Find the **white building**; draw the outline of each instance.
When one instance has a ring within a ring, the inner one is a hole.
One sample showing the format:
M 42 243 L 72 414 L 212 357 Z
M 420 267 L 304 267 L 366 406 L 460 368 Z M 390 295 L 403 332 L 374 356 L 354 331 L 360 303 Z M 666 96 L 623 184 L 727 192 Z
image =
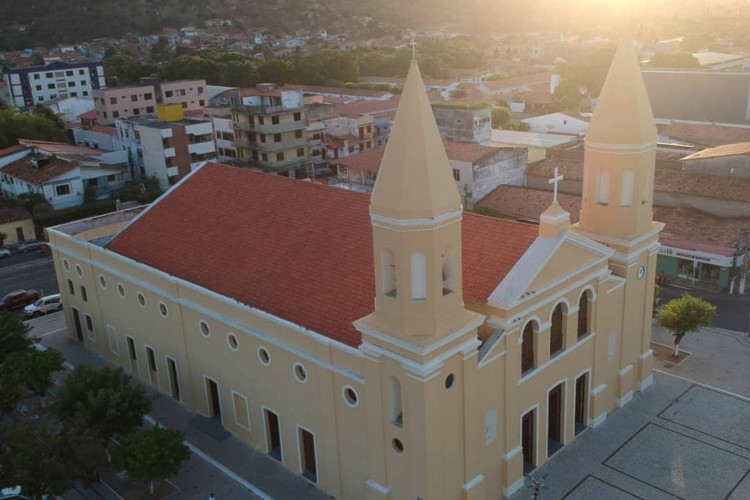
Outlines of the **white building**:
M 588 121 L 584 118 L 561 112 L 549 114 L 523 119 L 522 122 L 529 126 L 529 132 L 540 133 L 552 133 L 572 135 L 584 135 L 588 127 Z
M 234 142 L 235 138 L 235 131 L 233 125 L 231 110 L 228 108 L 204 108 L 204 117 L 211 120 L 213 127 L 217 156 L 220 163 L 229 162 L 237 158 L 237 150 Z
M 89 97 L 78 97 L 71 96 L 67 97 L 60 97 L 44 103 L 44 106 L 49 107 L 56 115 L 64 115 L 64 121 L 69 122 L 77 122 L 79 116 L 94 109 L 95 107 L 93 98 Z
M 44 66 L 21 68 L 13 68 L 3 67 L 3 76 L 10 95 L 10 104 L 17 107 L 31 106 L 58 98 L 77 97 L 93 97 L 93 91 L 106 85 L 102 63 L 82 63 L 70 64 L 62 62 L 55 62 Z
M 217 157 L 213 126 L 210 120 L 185 118 L 173 121 L 164 121 L 152 115 L 131 117 L 116 122 L 118 137 L 126 150 L 131 173 L 134 179 L 157 178 L 161 189 L 166 190 L 192 171 L 207 161 L 216 161 Z

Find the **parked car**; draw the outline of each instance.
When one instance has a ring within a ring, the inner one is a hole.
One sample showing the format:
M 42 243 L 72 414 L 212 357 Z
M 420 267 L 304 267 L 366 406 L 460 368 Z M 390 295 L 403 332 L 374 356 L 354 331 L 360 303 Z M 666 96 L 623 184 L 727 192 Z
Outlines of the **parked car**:
M 17 251 L 20 253 L 27 253 L 27 252 L 40 250 L 45 243 L 41 241 L 37 240 L 26 240 L 22 242 L 17 246 Z
M 51 255 L 52 252 L 51 249 L 50 245 L 46 243 L 44 243 L 40 248 L 40 254 L 45 255 Z
M 29 497 L 23 495 L 21 486 L 17 486 L 13 487 L 7 487 L 0 490 L 0 500 L 30 500 Z M 42 495 L 42 500 L 48 500 L 50 497 L 47 495 Z
M 34 290 L 17 290 L 8 294 L 1 299 L 0 300 L 0 310 L 15 310 L 23 307 L 37 301 L 40 297 L 39 291 Z
M 25 306 L 24 311 L 26 317 L 36 317 L 47 314 L 47 313 L 59 311 L 63 309 L 63 305 L 61 302 L 61 294 L 55 294 L 40 298 L 32 304 Z
M 5 248 L 1 248 L 0 251 L 0 258 L 5 258 L 10 257 L 11 253 L 9 249 Z

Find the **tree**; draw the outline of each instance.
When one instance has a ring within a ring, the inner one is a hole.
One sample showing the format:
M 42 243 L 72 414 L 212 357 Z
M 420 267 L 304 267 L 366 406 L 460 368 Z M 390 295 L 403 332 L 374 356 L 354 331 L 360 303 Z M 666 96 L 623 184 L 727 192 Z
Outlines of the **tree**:
M 29 331 L 29 327 L 22 322 L 18 314 L 8 311 L 0 311 L 0 364 L 2 364 L 8 356 L 16 352 L 24 351 L 32 345 L 32 341 L 28 337 Z
M 684 336 L 691 331 L 697 331 L 699 328 L 708 326 L 716 312 L 715 306 L 701 299 L 685 293 L 681 298 L 670 300 L 662 309 L 657 319 L 658 325 L 667 329 L 671 332 L 675 339 L 674 356 L 678 358 L 679 352 L 679 344 Z
M 44 494 L 51 497 L 61 495 L 73 486 L 65 464 L 65 458 L 68 450 L 60 446 L 59 437 L 44 428 L 37 431 L 28 423 L 17 423 L 0 427 L 0 469 L 3 478 L 12 478 L 14 484 L 20 486 L 25 496 L 32 498 L 42 498 Z
M 16 145 L 19 139 L 30 139 L 63 142 L 69 142 L 64 125 L 59 118 L 47 108 L 37 106 L 32 114 L 20 114 L 16 109 L 0 109 L 0 149 Z
M 511 120 L 511 111 L 506 107 L 494 107 L 491 112 L 492 120 L 492 127 L 497 128 L 501 128 L 507 125 Z
M 87 429 L 105 444 L 115 435 L 123 436 L 141 427 L 143 417 L 151 408 L 151 402 L 146 395 L 144 387 L 140 384 L 133 386 L 129 375 L 125 374 L 122 368 L 112 369 L 108 367 L 97 368 L 80 365 L 66 375 L 62 386 L 55 395 L 55 410 L 67 428 L 74 426 Z
M 1 364 L 3 374 L 12 374 L 16 376 L 22 385 L 33 393 L 38 396 L 43 396 L 52 384 L 52 374 L 63 369 L 64 358 L 60 352 L 54 349 L 49 349 L 42 351 L 33 348 L 29 348 L 24 351 L 17 352 L 12 354 L 6 358 L 5 362 Z
M 164 479 L 176 475 L 179 471 L 183 462 L 190 458 L 190 452 L 183 442 L 184 438 L 183 431 L 156 426 L 149 429 L 140 430 L 125 437 L 121 440 L 120 445 L 113 458 L 113 464 L 117 467 L 127 471 L 128 475 L 135 478 L 149 483 L 149 492 L 153 494 L 153 480 Z

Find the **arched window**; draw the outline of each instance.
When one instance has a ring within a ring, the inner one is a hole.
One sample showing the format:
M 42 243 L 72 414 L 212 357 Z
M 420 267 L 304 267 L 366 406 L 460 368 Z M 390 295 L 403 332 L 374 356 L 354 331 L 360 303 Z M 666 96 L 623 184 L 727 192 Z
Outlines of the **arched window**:
M 535 330 L 533 322 L 529 321 L 525 326 L 522 335 L 521 371 L 522 375 L 535 368 L 534 336 Z
M 598 204 L 607 205 L 609 200 L 609 173 L 605 171 L 600 171 L 596 173 L 596 203 Z
M 442 278 L 443 282 L 442 289 L 443 296 L 447 295 L 456 290 L 455 285 L 455 250 L 450 246 L 442 257 Z
M 550 346 L 550 356 L 553 356 L 563 350 L 564 328 L 564 323 L 563 304 L 560 303 L 554 308 L 551 319 Z
M 403 427 L 403 416 L 402 409 L 401 390 L 400 381 L 395 377 L 391 377 L 390 382 L 390 398 L 391 420 L 393 424 L 399 427 Z
M 630 207 L 632 204 L 633 193 L 634 179 L 634 174 L 632 170 L 627 170 L 623 172 L 622 178 L 621 199 L 621 206 L 626 207 Z
M 577 336 L 578 340 L 590 332 L 590 328 L 589 319 L 590 315 L 589 306 L 589 299 L 590 291 L 586 290 L 582 294 L 579 300 L 578 321 Z
M 384 294 L 390 297 L 397 297 L 396 271 L 396 266 L 394 252 L 386 248 L 381 250 L 381 285 Z
M 426 259 L 424 254 L 419 252 L 415 252 L 411 254 L 410 260 L 411 282 L 411 288 L 412 300 L 425 300 L 427 297 Z

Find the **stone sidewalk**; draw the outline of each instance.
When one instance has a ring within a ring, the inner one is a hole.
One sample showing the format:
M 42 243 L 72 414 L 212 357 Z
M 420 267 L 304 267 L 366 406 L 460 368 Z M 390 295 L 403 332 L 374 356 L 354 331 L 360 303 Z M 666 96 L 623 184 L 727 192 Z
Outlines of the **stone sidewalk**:
M 157 422 L 166 427 L 182 430 L 193 454 L 174 482 L 182 491 L 169 497 L 176 499 L 206 499 L 211 491 L 216 494 L 217 500 L 254 499 L 270 500 L 293 499 L 321 500 L 330 498 L 306 480 L 288 470 L 266 455 L 255 450 L 233 437 L 218 441 L 197 429 L 190 421 L 197 415 L 188 410 L 178 402 L 146 386 L 146 391 L 154 406 L 146 419 L 152 423 Z M 83 364 L 93 366 L 112 365 L 81 344 L 68 338 L 66 330 L 62 329 L 45 335 L 40 344 L 60 350 L 71 365 Z

